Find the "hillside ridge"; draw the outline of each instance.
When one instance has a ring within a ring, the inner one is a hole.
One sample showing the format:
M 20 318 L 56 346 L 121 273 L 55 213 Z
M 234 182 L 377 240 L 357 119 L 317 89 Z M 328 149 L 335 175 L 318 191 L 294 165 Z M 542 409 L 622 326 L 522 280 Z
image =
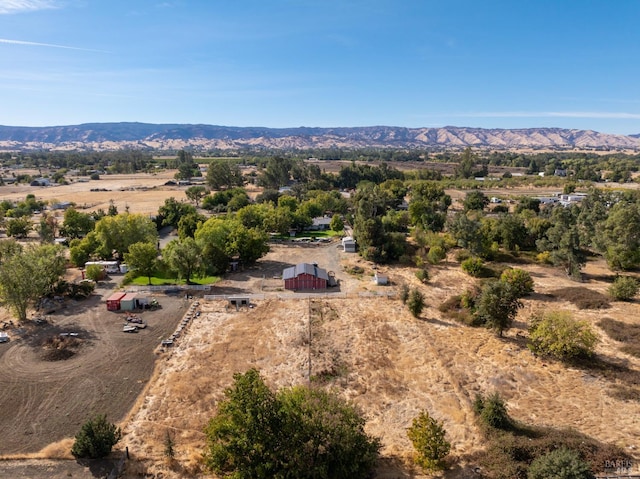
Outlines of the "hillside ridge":
M 201 124 L 156 124 L 132 122 L 88 123 L 77 125 L 41 127 L 0 126 L 0 150 L 113 150 L 131 148 L 145 150 L 171 150 L 189 148 L 198 151 L 214 149 L 228 150 L 249 149 L 319 149 L 390 148 L 404 149 L 439 148 L 463 148 L 468 147 L 494 149 L 565 149 L 640 150 L 640 135 L 623 135 L 602 133 L 590 130 L 551 128 L 497 129 L 449 126 L 438 128 L 414 128 L 383 126 L 351 127 L 294 127 L 290 128 L 238 127 Z

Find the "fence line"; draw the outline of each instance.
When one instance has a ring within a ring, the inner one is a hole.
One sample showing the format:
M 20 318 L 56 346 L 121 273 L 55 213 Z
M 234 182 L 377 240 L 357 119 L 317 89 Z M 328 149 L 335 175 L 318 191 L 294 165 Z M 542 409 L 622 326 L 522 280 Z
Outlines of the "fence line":
M 354 293 L 338 292 L 298 293 L 261 293 L 257 294 L 247 293 L 246 294 L 240 293 L 229 295 L 204 295 L 203 300 L 229 300 L 230 298 L 247 297 L 251 300 L 263 300 L 269 298 L 275 298 L 281 300 L 305 300 L 318 298 L 327 299 L 370 298 L 372 297 L 391 298 L 395 298 L 397 295 L 395 291 L 391 292 L 352 292 Z
M 128 292 L 133 292 L 148 291 L 153 292 L 174 291 L 178 290 L 179 291 L 195 290 L 200 291 L 208 291 L 211 289 L 211 285 L 128 285 L 125 290 Z

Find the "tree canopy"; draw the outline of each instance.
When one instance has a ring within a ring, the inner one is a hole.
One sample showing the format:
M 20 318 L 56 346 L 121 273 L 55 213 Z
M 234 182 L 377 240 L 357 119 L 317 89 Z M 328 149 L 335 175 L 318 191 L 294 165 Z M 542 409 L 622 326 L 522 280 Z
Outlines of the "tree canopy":
M 218 411 L 206 427 L 207 445 L 205 453 L 205 463 L 210 470 L 225 477 L 254 478 L 294 477 L 299 478 L 353 479 L 369 477 L 375 464 L 380 446 L 379 440 L 364 433 L 364 420 L 356 408 L 333 393 L 301 386 L 282 390 L 274 393 L 267 386 L 257 370 L 251 369 L 244 374 L 234 374 L 234 384 L 224 392 L 226 397 L 219 405 Z

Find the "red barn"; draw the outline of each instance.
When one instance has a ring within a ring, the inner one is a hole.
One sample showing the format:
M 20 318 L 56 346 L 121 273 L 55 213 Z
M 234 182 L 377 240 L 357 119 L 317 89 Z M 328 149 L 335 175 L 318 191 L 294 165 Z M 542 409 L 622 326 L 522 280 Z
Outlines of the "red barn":
M 285 285 L 285 289 L 292 290 L 327 289 L 328 276 L 327 271 L 319 267 L 315 264 L 301 263 L 295 266 L 287 268 L 283 271 L 283 278 Z

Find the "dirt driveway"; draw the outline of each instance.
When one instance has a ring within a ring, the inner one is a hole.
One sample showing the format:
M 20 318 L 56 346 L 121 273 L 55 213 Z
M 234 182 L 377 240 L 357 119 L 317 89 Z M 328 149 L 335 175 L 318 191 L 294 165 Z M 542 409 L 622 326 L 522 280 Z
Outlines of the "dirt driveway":
M 145 311 L 139 315 L 148 323 L 148 327 L 135 334 L 122 333 L 124 314 L 107 311 L 103 300 L 112 292 L 115 282 L 99 288 L 93 296 L 82 302 L 68 301 L 65 308 L 48 316 L 44 324 L 32 324 L 9 331 L 11 341 L 0 346 L 0 455 L 33 453 L 51 443 L 76 434 L 80 426 L 87 418 L 96 414 L 106 414 L 110 421 L 117 422 L 123 420 L 152 374 L 156 356 L 155 351 L 161 340 L 171 335 L 189 306 L 182 296 L 157 296 L 162 308 L 156 311 Z M 60 338 L 73 339 L 73 346 L 64 350 L 76 353 L 67 359 L 59 359 L 63 354 L 49 346 L 54 342 L 60 342 Z M 61 336 L 61 333 L 74 333 L 74 336 Z

